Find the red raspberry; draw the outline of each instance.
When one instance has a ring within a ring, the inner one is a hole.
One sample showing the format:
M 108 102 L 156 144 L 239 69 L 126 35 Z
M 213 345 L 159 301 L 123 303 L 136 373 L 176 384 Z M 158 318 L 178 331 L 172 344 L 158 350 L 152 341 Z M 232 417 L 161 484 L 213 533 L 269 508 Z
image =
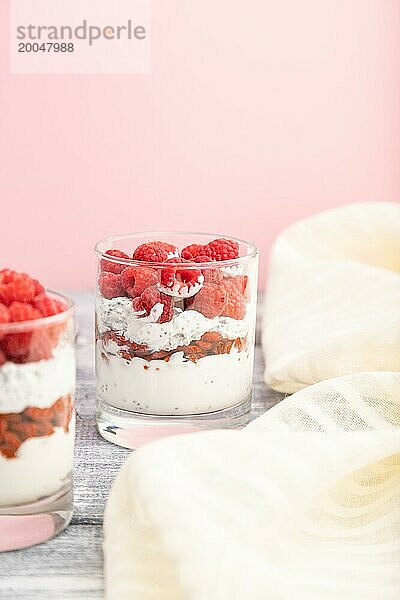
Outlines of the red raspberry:
M 102 259 L 100 263 L 100 267 L 101 271 L 109 272 L 115 274 L 120 274 L 126 267 L 126 265 L 115 262 L 109 261 Z M 129 259 L 129 256 L 125 253 L 117 249 L 110 249 L 104 253 L 117 258 Z
M 218 269 L 204 269 L 202 270 L 204 277 L 204 281 L 207 283 L 213 283 L 219 285 L 221 284 L 223 280 L 223 276 L 220 270 Z
M 227 294 L 227 298 L 226 303 L 220 316 L 226 316 L 235 319 L 239 320 L 243 319 L 246 313 L 246 305 L 243 296 L 237 287 L 231 281 L 226 281 L 222 284 Z
M 173 245 L 165 242 L 152 242 L 156 244 L 161 248 L 162 248 L 166 251 L 169 256 L 170 259 L 174 256 L 179 256 L 179 252 L 176 246 Z
M 163 242 L 154 241 L 156 242 L 151 242 L 140 245 L 134 252 L 133 255 L 134 260 L 150 262 L 165 262 L 168 258 L 168 253 L 170 251 L 166 249 L 166 247 L 175 248 L 167 243 L 167 245 Z
M 163 311 L 156 323 L 163 323 L 171 320 L 173 316 L 173 302 L 172 298 L 160 292 L 156 286 L 152 286 L 143 291 L 139 299 L 135 298 L 133 302 L 134 308 L 136 310 L 144 310 L 148 316 L 155 304 L 159 303 L 163 304 Z
M 181 290 L 186 293 L 190 293 L 190 290 L 194 285 L 203 283 L 204 279 L 200 269 L 192 269 L 179 267 L 176 265 L 189 262 L 182 258 L 172 258 L 166 261 L 172 265 L 162 269 L 161 272 L 160 281 L 162 286 L 171 290 L 172 295 L 180 295 Z
M 213 259 L 209 256 L 205 254 L 200 254 L 193 258 L 194 262 L 199 263 L 204 263 L 213 262 Z
M 27 303 L 19 302 L 15 301 L 10 304 L 9 309 L 10 320 L 13 322 L 19 322 L 41 318 L 41 314 L 38 310 Z
M 206 248 L 208 249 L 206 253 L 214 260 L 218 261 L 222 261 L 239 258 L 239 246 L 237 242 L 230 240 L 220 238 L 222 239 L 216 239 L 207 244 Z
M 98 282 L 99 286 L 100 293 L 107 299 L 111 299 L 116 297 L 125 296 L 125 292 L 123 288 L 121 280 L 121 276 L 111 273 L 105 272 L 100 273 Z
M 16 273 L 8 283 L 0 283 L 0 302 L 7 305 L 14 301 L 25 302 L 31 302 L 34 298 L 36 294 L 37 288 L 35 281 L 25 274 L 21 273 Z
M 32 280 L 35 286 L 35 300 L 37 296 L 39 296 L 45 292 L 44 288 L 40 283 L 38 280 L 34 279 Z
M 195 310 L 201 313 L 208 318 L 213 318 L 221 315 L 227 300 L 227 292 L 224 287 L 213 283 L 205 283 L 201 290 L 193 297 L 186 300 L 185 307 L 190 310 Z
M 7 268 L 3 268 L 5 269 L 0 270 L 0 283 L 10 283 L 14 278 L 16 274 L 17 276 L 17 272 Z
M 146 288 L 155 285 L 158 280 L 156 271 L 152 269 L 144 267 L 126 267 L 121 274 L 121 282 L 124 289 L 129 296 L 134 297 L 140 296 Z
M 0 324 L 9 322 L 10 320 L 10 316 L 9 309 L 5 305 L 0 303 Z
M 153 307 L 156 303 L 160 302 L 161 296 L 157 286 L 151 286 L 146 289 L 140 296 L 139 301 L 136 305 L 138 307 L 140 306 L 142 310 L 145 310 L 147 315 L 148 315 Z
M 7 360 L 6 354 L 0 349 L 0 366 L 4 364 Z M 0 436 L 1 438 L 1 434 Z
M 174 308 L 173 299 L 169 296 L 163 293 L 160 293 L 160 300 L 163 305 L 164 306 L 163 311 L 157 322 L 160 323 L 168 322 L 172 320 L 174 312 Z
M 204 278 L 204 283 L 210 283 L 221 284 L 223 280 L 223 275 L 219 268 L 203 268 L 202 271 Z M 213 262 L 213 260 L 205 255 L 199 255 L 194 262 L 202 263 Z
M 6 335 L 2 342 L 2 350 L 8 359 L 18 363 L 35 362 L 39 360 L 52 358 L 52 350 L 54 345 L 48 332 L 44 329 L 40 329 L 32 332 L 25 332 Z
M 225 281 L 230 282 L 236 286 L 244 298 L 246 302 L 248 302 L 250 298 L 250 293 L 248 281 L 248 276 L 244 275 L 236 275 L 238 276 L 231 277 L 227 277 Z
M 211 269 L 213 268 L 206 268 L 201 271 L 204 277 L 204 283 L 210 283 L 221 284 L 223 280 L 223 276 L 219 268 Z M 199 254 L 194 260 L 194 262 L 199 263 L 205 263 L 214 262 L 213 259 L 206 255 Z
M 141 298 L 139 297 L 134 297 L 132 303 L 133 303 L 133 307 L 135 312 L 143 312 L 144 310 L 144 308 L 141 302 Z
M 191 244 L 190 246 L 186 246 L 181 252 L 181 256 L 187 260 L 192 260 L 196 262 L 208 262 L 204 261 L 196 260 L 198 256 L 207 256 L 211 258 L 209 248 L 200 244 Z
M 54 345 L 50 332 L 44 329 L 34 331 L 30 342 L 28 355 L 27 359 L 30 361 L 35 362 L 40 360 L 49 359 L 52 357 L 52 352 Z
M 50 297 L 43 293 L 35 298 L 33 302 L 33 307 L 39 310 L 42 316 L 51 316 L 65 311 L 66 307 L 64 303 L 56 299 Z
M 31 341 L 32 337 L 32 332 L 23 332 L 21 333 L 7 334 L 1 342 L 3 352 L 4 352 L 8 359 L 14 362 L 26 362 L 29 351 Z

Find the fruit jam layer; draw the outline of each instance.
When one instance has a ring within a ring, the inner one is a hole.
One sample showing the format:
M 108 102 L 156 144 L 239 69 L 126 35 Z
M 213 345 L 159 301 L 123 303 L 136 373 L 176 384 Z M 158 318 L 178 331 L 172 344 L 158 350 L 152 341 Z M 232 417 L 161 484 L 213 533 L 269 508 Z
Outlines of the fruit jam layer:
M 202 335 L 200 339 L 192 341 L 189 345 L 183 346 L 179 346 L 169 351 L 164 350 L 152 351 L 144 344 L 138 344 L 112 331 L 107 331 L 99 337 L 106 346 L 109 342 L 113 342 L 122 348 L 118 353 L 122 358 L 128 361 L 136 357 L 142 358 L 147 361 L 158 360 L 163 360 L 167 363 L 172 355 L 179 352 L 183 353 L 184 358 L 193 362 L 197 362 L 198 360 L 207 356 L 225 354 L 229 354 L 234 347 L 239 353 L 246 348 L 247 342 L 247 338 L 240 338 L 230 339 L 224 338 L 219 332 L 207 332 Z M 107 357 L 104 353 L 103 358 L 107 361 Z
M 48 436 L 54 433 L 56 427 L 62 427 L 65 433 L 69 432 L 69 427 L 73 411 L 73 400 L 71 395 L 67 395 L 60 398 L 48 408 L 29 407 L 19 413 L 0 413 L 0 454 L 7 458 L 15 458 L 19 448 L 28 438 Z

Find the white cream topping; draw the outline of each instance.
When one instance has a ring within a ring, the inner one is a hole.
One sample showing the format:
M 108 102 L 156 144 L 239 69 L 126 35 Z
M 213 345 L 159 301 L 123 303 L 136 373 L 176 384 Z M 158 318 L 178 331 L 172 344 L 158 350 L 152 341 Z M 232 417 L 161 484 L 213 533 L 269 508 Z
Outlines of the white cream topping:
M 198 293 L 203 286 L 204 280 L 204 276 L 200 275 L 195 283 L 188 285 L 178 281 L 175 282 L 172 287 L 167 287 L 160 284 L 158 286 L 159 290 L 163 293 L 170 296 L 178 298 L 189 298 L 193 296 Z
M 221 271 L 225 276 L 232 277 L 243 274 L 243 267 L 240 265 L 232 265 L 234 266 L 227 267 L 223 267 L 222 266 Z
M 172 350 L 179 346 L 188 345 L 193 340 L 199 340 L 204 333 L 211 331 L 220 333 L 224 338 L 233 339 L 247 336 L 248 326 L 246 319 L 238 320 L 227 317 L 216 317 L 210 320 L 197 311 L 176 309 L 172 320 L 161 324 L 156 322 L 156 314 L 152 314 L 159 305 L 154 306 L 149 316 L 138 318 L 139 313 L 133 311 L 131 300 L 126 298 L 117 298 L 110 300 L 99 297 L 97 301 L 97 324 L 100 333 L 112 330 L 133 342 L 147 345 L 151 351 L 166 350 Z
M 19 413 L 29 406 L 33 406 L 43 408 L 51 406 L 59 397 L 73 393 L 75 384 L 75 360 L 74 349 L 68 345 L 59 346 L 54 350 L 52 359 L 18 364 L 8 361 L 0 367 L 0 413 Z

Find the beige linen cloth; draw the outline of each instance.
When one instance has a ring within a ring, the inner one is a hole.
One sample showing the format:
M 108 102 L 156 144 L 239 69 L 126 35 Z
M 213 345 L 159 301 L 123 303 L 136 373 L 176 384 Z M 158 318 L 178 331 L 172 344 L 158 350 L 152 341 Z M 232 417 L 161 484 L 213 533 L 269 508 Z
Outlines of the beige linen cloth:
M 388 203 L 359 203 L 324 212 L 296 223 L 281 234 L 272 248 L 265 310 L 263 343 L 266 360 L 266 383 L 278 391 L 291 393 L 316 382 L 345 374 L 373 370 L 400 370 L 400 204 Z
M 398 600 L 400 596 L 400 373 L 386 371 L 341 376 L 309 386 L 286 399 L 243 430 L 199 433 L 166 438 L 145 446 L 130 457 L 116 479 L 107 504 L 104 523 L 106 592 L 108 600 L 325 600 Z M 377 247 L 392 242 L 393 254 L 398 244 L 393 232 L 399 217 L 397 207 L 385 204 L 367 206 L 375 221 L 370 227 L 381 234 L 369 234 L 375 241 L 375 255 L 368 243 L 364 257 L 352 255 L 349 263 L 345 263 L 344 244 L 337 247 L 344 270 L 351 268 L 357 281 L 364 284 L 365 303 L 375 294 L 394 298 L 394 282 L 397 257 Z M 382 358 L 384 352 L 399 352 L 396 335 L 382 316 L 390 316 L 390 326 L 395 327 L 395 307 L 388 301 L 373 305 L 379 312 L 370 314 L 370 322 L 351 310 L 361 327 L 348 326 L 348 343 L 366 331 L 366 341 L 351 346 L 364 357 L 353 357 L 355 367 L 368 364 L 373 369 L 389 368 L 391 358 Z M 310 329 L 297 339 L 292 335 L 294 369 L 279 354 L 279 348 L 289 353 L 289 342 L 274 346 L 274 380 L 286 389 L 305 386 L 310 380 L 332 375 L 323 345 L 319 346 L 324 367 L 318 370 L 318 344 L 313 345 L 311 363 L 303 340 L 317 340 L 316 328 L 304 305 L 302 314 Z M 354 206 L 317 217 L 333 221 L 325 227 L 324 248 L 333 237 L 334 221 L 344 214 L 349 224 L 356 212 L 354 236 L 361 242 L 363 232 L 369 232 L 361 207 Z M 277 251 L 285 233 L 275 246 L 270 293 L 280 293 Z M 337 277 L 341 281 L 339 264 L 328 266 L 335 279 L 323 289 L 334 292 Z M 330 322 L 321 328 L 322 318 L 316 310 L 321 335 L 329 341 Z M 322 296 L 313 295 L 308 310 L 313 312 Z M 283 318 L 273 298 L 269 299 L 278 320 Z M 287 267 L 299 260 L 288 249 Z M 279 335 L 269 316 L 268 335 Z M 286 293 L 302 295 L 304 291 L 290 285 Z M 312 218 L 310 232 L 320 236 Z M 366 263 L 374 265 L 368 281 Z M 357 278 L 357 265 L 365 276 Z M 339 369 L 339 359 L 332 354 L 332 358 Z M 352 369 L 342 361 L 345 372 Z M 330 354 L 337 347 L 334 338 Z M 293 271 L 293 280 L 302 283 Z M 288 230 L 290 240 L 297 238 Z M 350 244 L 351 231 L 345 239 Z M 313 258 L 307 259 L 310 270 Z

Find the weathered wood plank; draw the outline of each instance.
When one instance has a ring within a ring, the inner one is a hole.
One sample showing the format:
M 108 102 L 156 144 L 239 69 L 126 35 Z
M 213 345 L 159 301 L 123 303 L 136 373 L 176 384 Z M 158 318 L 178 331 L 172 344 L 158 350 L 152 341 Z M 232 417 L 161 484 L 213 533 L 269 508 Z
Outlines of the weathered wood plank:
M 29 549 L 0 555 L 0 599 L 29 600 L 41 599 L 76 598 L 80 600 L 102 597 L 102 520 L 105 502 L 116 473 L 131 452 L 107 442 L 97 434 L 94 416 L 95 397 L 94 378 L 93 303 L 90 293 L 73 293 L 77 306 L 77 317 L 79 332 L 77 340 L 78 377 L 76 394 L 77 430 L 74 475 L 74 498 L 75 506 L 72 524 L 61 535 L 47 543 Z M 251 418 L 255 418 L 282 399 L 283 395 L 267 389 L 263 381 L 263 365 L 258 322 L 253 392 L 253 403 Z
M 102 529 L 100 525 L 94 526 L 70 525 L 65 531 L 49 542 L 23 550 L 2 554 L 0 558 L 0 600 L 32 600 L 39 598 L 48 600 L 73 598 L 79 600 L 102 598 L 103 580 L 101 564 L 102 560 Z

